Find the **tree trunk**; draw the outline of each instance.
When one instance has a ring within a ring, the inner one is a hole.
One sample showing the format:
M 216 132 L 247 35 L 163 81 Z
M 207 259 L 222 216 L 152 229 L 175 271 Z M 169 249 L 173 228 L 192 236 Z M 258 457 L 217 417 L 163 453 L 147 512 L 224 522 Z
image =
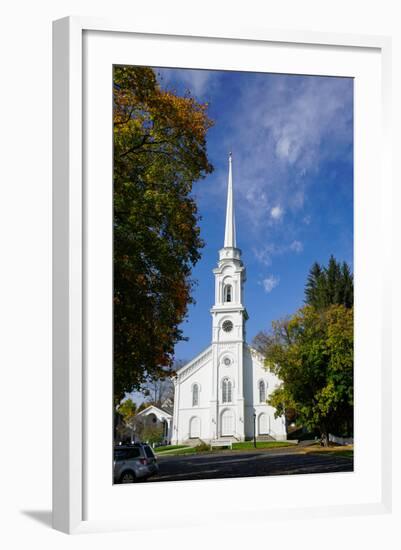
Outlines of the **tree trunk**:
M 322 426 L 321 429 L 321 446 L 328 447 L 329 445 L 329 434 L 327 429 L 326 426 Z

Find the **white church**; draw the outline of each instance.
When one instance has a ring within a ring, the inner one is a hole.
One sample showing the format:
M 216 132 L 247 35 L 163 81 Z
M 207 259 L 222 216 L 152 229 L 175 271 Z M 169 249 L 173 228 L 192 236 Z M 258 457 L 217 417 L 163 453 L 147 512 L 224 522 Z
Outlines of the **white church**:
M 264 368 L 262 357 L 246 343 L 246 323 L 248 316 L 244 303 L 244 287 L 246 279 L 246 272 L 241 257 L 241 250 L 237 248 L 233 193 L 232 170 L 232 159 L 230 153 L 224 246 L 219 252 L 218 266 L 213 270 L 215 278 L 215 293 L 214 304 L 211 309 L 212 321 L 212 334 L 211 345 L 188 363 L 177 371 L 174 381 L 175 387 L 174 410 L 169 434 L 173 444 L 188 443 L 196 443 L 199 439 L 208 442 L 220 440 L 241 441 L 252 438 L 281 440 L 286 439 L 285 417 L 274 418 L 275 409 L 266 403 L 268 396 L 280 383 L 279 379 Z

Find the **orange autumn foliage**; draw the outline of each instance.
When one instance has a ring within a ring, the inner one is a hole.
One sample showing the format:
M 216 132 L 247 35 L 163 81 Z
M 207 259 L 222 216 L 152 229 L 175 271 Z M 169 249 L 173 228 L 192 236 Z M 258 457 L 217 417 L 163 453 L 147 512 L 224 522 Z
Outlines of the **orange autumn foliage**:
M 203 243 L 200 237 L 197 207 L 191 195 L 193 183 L 213 171 L 206 152 L 206 134 L 212 123 L 207 114 L 207 107 L 188 94 L 183 97 L 161 88 L 151 67 L 114 67 L 113 105 L 114 133 L 114 394 L 116 402 L 127 392 L 138 388 L 147 379 L 165 375 L 174 360 L 174 345 L 184 337 L 179 326 L 186 314 L 194 282 L 191 278 L 192 267 L 198 261 Z

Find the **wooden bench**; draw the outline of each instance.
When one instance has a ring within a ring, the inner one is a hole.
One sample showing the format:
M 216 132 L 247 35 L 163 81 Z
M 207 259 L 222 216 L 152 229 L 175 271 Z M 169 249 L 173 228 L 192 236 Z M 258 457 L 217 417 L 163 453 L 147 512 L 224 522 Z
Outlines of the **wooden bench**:
M 210 441 L 210 449 L 212 449 L 214 447 L 229 447 L 232 451 L 232 443 L 233 442 L 229 441 L 220 440 Z

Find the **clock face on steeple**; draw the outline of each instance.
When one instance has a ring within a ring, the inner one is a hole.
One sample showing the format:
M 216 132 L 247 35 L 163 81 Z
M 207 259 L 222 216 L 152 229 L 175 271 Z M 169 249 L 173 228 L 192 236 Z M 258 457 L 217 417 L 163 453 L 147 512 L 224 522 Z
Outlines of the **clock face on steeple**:
M 222 325 L 222 327 L 225 332 L 229 332 L 233 329 L 233 325 L 232 321 L 228 320 L 225 320 Z

